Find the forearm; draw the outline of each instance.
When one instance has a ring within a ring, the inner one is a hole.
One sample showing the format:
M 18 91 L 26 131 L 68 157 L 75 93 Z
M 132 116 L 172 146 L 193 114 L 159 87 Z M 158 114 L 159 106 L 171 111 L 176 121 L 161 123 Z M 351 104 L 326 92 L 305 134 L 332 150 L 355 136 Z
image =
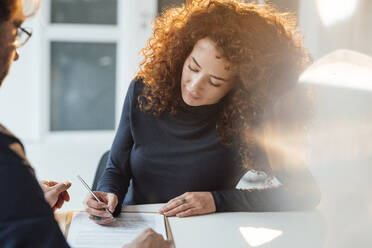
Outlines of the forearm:
M 103 174 L 99 181 L 97 189 L 104 192 L 113 193 L 118 197 L 118 204 L 114 214 L 121 210 L 120 209 L 129 185 L 130 180 L 132 176 L 129 159 L 133 144 L 133 139 L 131 131 L 131 109 L 134 87 L 134 82 L 132 82 L 129 88 L 123 105 L 122 114 L 118 129 L 110 151 L 108 162 Z

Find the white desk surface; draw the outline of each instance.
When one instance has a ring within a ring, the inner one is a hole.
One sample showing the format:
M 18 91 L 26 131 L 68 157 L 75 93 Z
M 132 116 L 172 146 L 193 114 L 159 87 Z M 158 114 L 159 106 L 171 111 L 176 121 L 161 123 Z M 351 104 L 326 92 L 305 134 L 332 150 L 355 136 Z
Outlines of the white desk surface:
M 267 212 L 263 213 L 251 212 L 217 213 L 207 215 L 184 218 L 170 217 L 168 220 L 176 248 L 187 248 L 191 247 L 196 248 L 201 247 L 226 248 L 235 247 L 233 248 L 245 247 L 276 248 L 299 247 L 306 248 L 323 247 L 325 235 L 325 221 L 323 215 L 317 210 L 305 212 Z M 149 204 L 147 205 L 126 206 L 122 211 L 157 212 L 163 204 Z

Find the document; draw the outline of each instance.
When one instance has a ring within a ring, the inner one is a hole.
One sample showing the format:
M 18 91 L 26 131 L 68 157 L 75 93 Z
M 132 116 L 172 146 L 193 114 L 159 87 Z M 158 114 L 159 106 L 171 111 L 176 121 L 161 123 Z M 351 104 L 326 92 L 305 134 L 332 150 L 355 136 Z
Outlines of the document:
M 155 231 L 163 235 L 164 239 L 167 239 L 164 216 L 156 213 L 121 213 L 120 217 L 116 217 L 116 221 L 106 226 L 99 225 L 89 219 L 86 212 L 80 212 L 72 219 L 68 233 L 67 241 L 72 248 L 119 248 L 135 239 L 142 230 L 146 228 L 151 228 Z

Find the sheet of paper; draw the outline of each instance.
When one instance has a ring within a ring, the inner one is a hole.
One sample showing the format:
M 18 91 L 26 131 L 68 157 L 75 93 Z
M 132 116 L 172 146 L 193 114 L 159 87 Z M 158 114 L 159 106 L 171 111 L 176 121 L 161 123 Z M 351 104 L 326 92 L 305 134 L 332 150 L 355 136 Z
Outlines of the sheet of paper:
M 85 212 L 80 212 L 72 219 L 68 233 L 68 237 L 67 240 L 71 247 L 76 248 L 120 248 L 125 244 L 130 243 L 144 228 L 151 228 L 155 231 L 163 235 L 164 239 L 167 239 L 165 224 L 163 215 L 152 213 L 123 213 L 118 217 L 116 221 L 108 226 L 101 226 L 92 221 Z

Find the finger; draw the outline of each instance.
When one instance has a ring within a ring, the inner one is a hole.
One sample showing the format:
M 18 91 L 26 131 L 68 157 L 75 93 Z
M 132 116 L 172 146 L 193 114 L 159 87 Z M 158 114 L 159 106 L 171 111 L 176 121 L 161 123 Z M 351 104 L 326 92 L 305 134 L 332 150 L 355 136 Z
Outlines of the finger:
M 70 196 L 68 192 L 69 191 L 65 191 L 61 193 L 64 201 L 70 201 Z
M 105 192 L 95 191 L 93 191 L 96 196 L 97 196 L 99 200 L 107 204 L 108 202 L 108 196 L 109 194 Z
M 66 190 L 70 188 L 72 184 L 71 182 L 67 181 L 62 183 L 66 186 Z
M 164 213 L 164 215 L 168 217 L 177 215 L 179 213 L 186 211 L 188 209 L 192 208 L 192 204 L 186 204 L 188 203 L 177 206 L 179 207 L 173 208 L 173 209 L 169 211 Z
M 59 196 L 57 203 L 58 205 L 59 203 L 61 208 L 62 206 L 63 205 L 65 201 L 69 201 L 69 193 L 68 195 L 67 191 L 63 191 L 65 192 L 62 192 Z
M 44 185 L 48 185 L 48 180 L 41 180 L 40 179 L 39 184 Z
M 114 218 L 103 218 L 100 220 L 95 220 L 94 217 L 95 216 L 89 215 L 89 218 L 95 222 L 96 223 L 100 225 L 107 225 L 115 221 L 117 220 Z
M 108 197 L 108 201 L 107 205 L 109 210 L 112 212 L 114 212 L 115 209 L 118 203 L 118 199 L 117 199 L 116 195 L 112 194 L 109 194 Z
M 60 183 L 56 184 L 57 185 L 50 187 L 52 188 L 51 191 L 52 191 L 56 194 L 58 194 L 62 193 L 62 192 L 67 190 L 69 186 L 67 186 L 63 183 Z
M 62 198 L 58 198 L 58 199 L 54 207 L 57 209 L 61 208 L 63 206 L 64 200 Z
M 87 207 L 92 208 L 97 210 L 101 210 L 106 208 L 108 207 L 106 203 L 100 202 L 98 202 L 94 199 L 88 199 L 85 204 Z
M 89 214 L 100 217 L 105 218 L 111 218 L 111 214 L 104 210 L 98 210 L 90 208 L 86 208 L 86 212 Z
M 60 194 L 60 195 L 63 200 L 68 201 L 70 200 L 70 197 L 68 191 L 65 191 Z
M 180 204 L 181 206 L 181 202 L 179 201 L 174 201 L 169 203 L 168 203 L 161 208 L 159 212 L 159 213 L 163 214 L 170 211 L 171 210 L 179 206 Z
M 180 218 L 192 216 L 198 215 L 198 213 L 196 208 L 191 208 L 187 210 L 177 214 L 176 216 Z
M 47 183 L 48 186 L 51 187 L 57 185 L 58 183 L 59 182 L 55 181 L 48 180 Z
M 176 198 L 172 200 L 161 208 L 159 212 L 163 214 L 164 213 L 170 211 L 170 210 L 175 208 L 182 204 L 184 204 L 183 199 L 186 199 L 184 198 L 180 198 L 178 196 L 176 200 Z
M 59 182 L 48 180 L 40 180 L 40 182 L 41 184 L 49 186 L 52 185 L 52 186 L 58 183 Z

